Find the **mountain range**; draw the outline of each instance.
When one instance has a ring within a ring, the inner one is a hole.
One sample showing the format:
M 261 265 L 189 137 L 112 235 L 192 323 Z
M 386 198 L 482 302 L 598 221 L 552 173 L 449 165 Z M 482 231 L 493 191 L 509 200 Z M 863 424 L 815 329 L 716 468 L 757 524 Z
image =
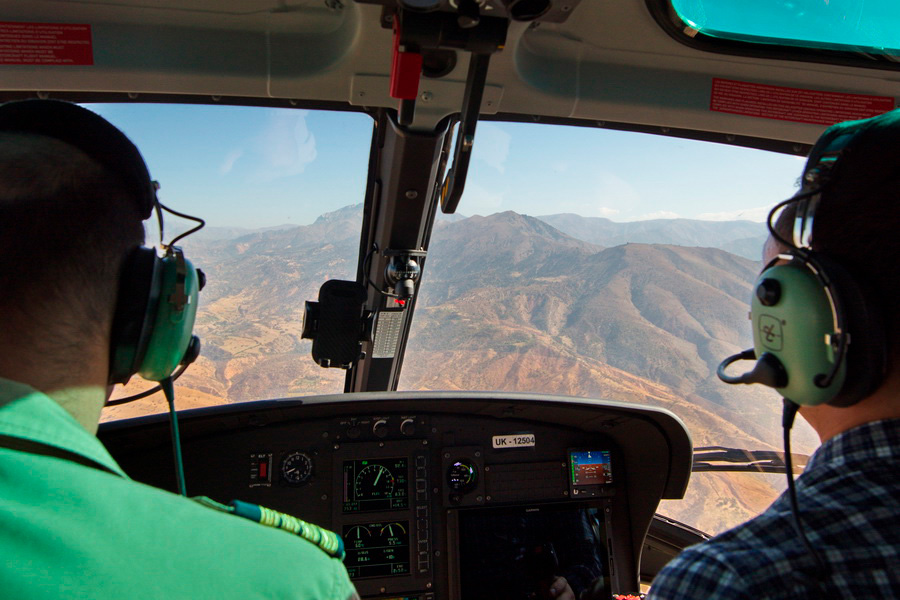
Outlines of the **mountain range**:
M 725 250 L 737 240 L 751 240 L 765 230 L 758 223 L 675 220 L 621 223 L 562 214 L 536 218 L 506 211 L 486 217 L 437 219 L 425 266 L 399 389 L 473 389 L 544 392 L 652 404 L 670 409 L 686 422 L 696 446 L 722 445 L 762 449 L 780 448 L 780 404 L 774 394 L 748 386 L 724 386 L 714 376 L 720 360 L 751 345 L 747 300 L 760 263 Z M 203 292 L 196 330 L 203 342 L 202 356 L 179 381 L 179 404 L 183 408 L 249 400 L 342 391 L 344 371 L 320 368 L 310 358 L 310 342 L 300 339 L 305 300 L 316 299 L 319 286 L 328 279 L 354 279 L 362 210 L 359 204 L 323 215 L 311 225 L 251 232 L 221 230 L 183 240 L 187 255 L 207 272 L 209 284 Z M 699 492 L 692 486 L 693 501 L 671 504 L 670 514 L 707 531 L 717 531 L 756 513 L 783 484 L 776 476 L 703 475 Z M 103 418 L 118 418 L 164 409 L 166 403 L 159 399 L 108 409 Z M 811 450 L 815 441 L 808 430 L 794 436 L 797 451 Z
M 767 236 L 765 224 L 749 221 L 707 221 L 684 219 L 660 219 L 618 223 L 605 218 L 585 217 L 568 213 L 537 217 L 559 230 L 577 239 L 604 246 L 613 246 L 629 243 L 669 244 L 682 246 L 719 248 L 752 260 L 759 260 L 762 246 Z

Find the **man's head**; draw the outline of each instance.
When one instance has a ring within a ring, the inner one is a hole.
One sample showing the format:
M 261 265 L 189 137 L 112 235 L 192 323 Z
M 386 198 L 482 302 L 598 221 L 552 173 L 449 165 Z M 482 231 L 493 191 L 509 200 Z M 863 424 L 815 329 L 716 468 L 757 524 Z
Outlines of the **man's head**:
M 88 361 L 108 361 L 108 347 L 122 261 L 131 249 L 142 244 L 144 210 L 129 181 L 72 144 L 51 135 L 5 129 L 2 116 L 7 105 L 0 108 L 0 291 L 0 353 L 7 356 L 0 376 L 23 380 L 8 370 L 15 368 L 21 373 L 36 367 L 57 375 L 61 384 Z M 87 111 L 67 104 L 63 110 Z
M 900 278 L 897 267 L 900 263 L 900 132 L 900 113 L 894 112 L 868 121 L 842 124 L 828 130 L 814 148 L 804 175 L 821 168 L 825 155 L 824 167 L 813 181 L 806 181 L 800 195 L 821 189 L 821 196 L 815 210 L 810 245 L 813 251 L 836 263 L 850 273 L 865 298 L 866 304 L 881 313 L 887 338 L 889 366 L 885 382 L 874 392 L 875 400 L 868 398 L 851 408 L 837 408 L 825 405 L 807 408 L 802 412 L 808 419 L 828 414 L 827 422 L 820 427 L 813 423 L 824 439 L 853 425 L 898 413 L 894 406 L 900 407 L 900 401 L 889 402 L 881 398 L 887 392 L 894 394 L 898 388 L 900 357 Z M 792 241 L 798 206 L 803 216 L 803 204 L 798 202 L 787 206 L 778 219 L 774 230 L 784 239 Z M 787 249 L 770 238 L 764 252 L 767 261 Z M 851 327 L 850 351 L 859 354 L 864 335 L 853 336 Z M 850 315 L 851 323 L 860 311 Z
M 900 278 L 897 274 L 897 267 L 900 263 L 900 109 L 866 121 L 843 123 L 828 130 L 815 146 L 803 175 L 815 169 L 830 137 L 843 147 L 831 170 L 809 188 L 821 187 L 822 193 L 814 214 L 810 248 L 843 266 L 862 287 L 870 301 L 878 306 L 883 314 L 886 326 L 900 347 Z M 789 204 L 776 221 L 776 231 L 785 239 L 792 240 L 797 204 Z M 766 251 L 786 250 L 770 242 Z

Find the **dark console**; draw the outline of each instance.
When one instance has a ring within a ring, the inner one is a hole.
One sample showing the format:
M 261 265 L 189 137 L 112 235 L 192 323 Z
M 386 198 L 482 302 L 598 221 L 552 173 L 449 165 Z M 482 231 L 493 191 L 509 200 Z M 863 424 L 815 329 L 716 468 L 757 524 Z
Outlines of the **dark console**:
M 623 404 L 533 395 L 386 393 L 250 403 L 180 413 L 188 493 L 221 500 L 241 499 L 286 512 L 336 531 L 344 538 L 347 553 L 344 563 L 363 598 L 523 600 L 540 597 L 557 576 L 564 576 L 576 593 L 589 587 L 609 593 L 636 590 L 640 548 L 659 499 L 682 497 L 691 466 L 691 444 L 683 425 L 667 411 Z M 166 415 L 105 424 L 99 436 L 130 476 L 151 485 L 175 490 Z

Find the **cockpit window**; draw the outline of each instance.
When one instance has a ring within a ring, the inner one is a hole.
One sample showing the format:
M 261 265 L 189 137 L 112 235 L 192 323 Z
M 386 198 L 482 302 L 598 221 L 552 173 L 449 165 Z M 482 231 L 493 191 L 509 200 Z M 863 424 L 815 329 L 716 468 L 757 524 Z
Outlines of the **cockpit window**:
M 885 0 L 871 0 L 864 2 L 856 0 L 779 0 L 771 2 L 737 2 L 718 0 L 671 0 L 671 6 L 686 27 L 690 36 L 698 34 L 715 38 L 773 46 L 784 46 L 865 53 L 872 55 L 897 56 L 900 51 L 895 32 L 900 24 L 900 14 L 895 3 Z
M 160 182 L 159 200 L 174 210 L 206 219 L 207 227 L 179 242 L 189 259 L 206 273 L 208 286 L 202 291 L 195 330 L 202 342 L 201 356 L 176 383 L 176 403 L 179 410 L 244 401 L 343 392 L 343 371 L 319 368 L 310 358 L 310 342 L 300 338 L 305 300 L 315 300 L 318 288 L 327 279 L 355 279 L 372 119 L 359 113 L 221 106 L 137 105 L 89 105 L 125 132 L 140 147 L 152 177 Z M 106 409 L 102 419 L 109 420 L 167 411 L 165 400 L 158 394 L 140 401 Z M 167 241 L 194 225 L 166 214 L 164 236 Z M 115 391 L 116 398 L 152 387 L 135 376 L 126 388 Z M 155 218 L 147 221 L 147 245 L 160 242 Z
M 538 392 L 647 404 L 671 410 L 688 425 L 694 445 L 779 450 L 779 400 L 773 392 L 720 384 L 714 374 L 719 360 L 751 345 L 747 302 L 760 262 L 767 208 L 793 193 L 803 158 L 689 140 L 579 127 L 483 122 L 478 127 L 470 175 L 457 215 L 437 215 L 400 379 L 400 390 L 480 390 Z M 144 154 L 152 176 L 161 183 L 160 199 L 171 208 L 207 219 L 207 228 L 182 240 L 185 254 L 207 274 L 208 284 L 201 295 L 196 330 L 203 343 L 201 357 L 176 383 L 176 407 L 183 409 L 239 402 L 342 392 L 345 372 L 317 367 L 310 356 L 310 342 L 301 338 L 305 300 L 316 300 L 320 285 L 330 279 L 355 279 L 373 120 L 363 114 L 258 107 L 129 105 L 92 105 L 133 139 Z M 740 473 L 696 473 L 686 500 L 663 503 L 662 513 L 713 533 L 759 512 L 782 488 L 783 476 Z M 105 409 L 104 421 L 166 411 L 166 401 L 158 394 L 141 401 Z M 815 445 L 811 431 L 798 423 L 794 436 L 795 451 L 809 453 Z M 168 240 L 192 225 L 168 216 L 163 239 Z M 135 378 L 117 397 L 151 387 Z M 147 244 L 157 243 L 160 232 L 148 221 Z
M 772 205 L 794 193 L 803 158 L 703 142 L 624 132 L 535 124 L 485 123 L 479 126 L 470 179 L 456 217 L 438 216 L 400 382 L 401 389 L 449 389 L 539 392 L 648 404 L 671 410 L 685 422 L 696 446 L 779 450 L 780 401 L 775 393 L 753 386 L 727 386 L 716 379 L 715 368 L 722 359 L 752 345 L 748 303 L 767 233 L 763 221 Z M 666 501 L 661 512 L 712 534 L 754 516 L 784 488 L 784 475 L 736 473 L 696 473 L 686 501 Z M 808 453 L 816 442 L 810 429 L 796 430 L 794 440 Z

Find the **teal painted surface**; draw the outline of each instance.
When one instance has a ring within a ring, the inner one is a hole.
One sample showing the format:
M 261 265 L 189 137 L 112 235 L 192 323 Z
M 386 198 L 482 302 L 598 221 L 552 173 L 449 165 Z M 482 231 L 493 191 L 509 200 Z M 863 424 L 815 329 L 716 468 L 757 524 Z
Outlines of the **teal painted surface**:
M 0 448 L 0 594 L 1 598 L 59 599 L 247 599 L 348 600 L 354 592 L 343 564 L 303 538 L 208 508 L 190 500 L 128 479 L 99 441 L 50 398 L 23 385 L 0 378 L 0 433 L 60 447 L 105 465 L 120 476 L 58 458 Z
M 684 23 L 708 36 L 756 43 L 864 52 L 885 55 L 900 55 L 900 5 L 894 0 L 760 0 L 749 2 L 730 0 L 671 0 L 672 6 Z

